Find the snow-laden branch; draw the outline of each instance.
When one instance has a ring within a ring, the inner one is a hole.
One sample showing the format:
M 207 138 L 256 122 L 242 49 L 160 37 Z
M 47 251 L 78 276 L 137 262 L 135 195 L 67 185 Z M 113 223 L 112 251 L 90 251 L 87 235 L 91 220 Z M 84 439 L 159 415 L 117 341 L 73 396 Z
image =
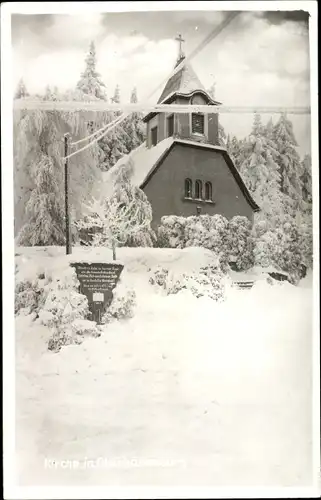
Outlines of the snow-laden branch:
M 152 217 L 151 207 L 146 197 L 143 192 L 135 190 L 129 181 L 118 184 L 112 197 L 108 199 L 92 199 L 91 203 L 86 205 L 87 215 L 81 220 L 77 222 L 77 226 L 78 230 L 87 232 L 92 234 L 92 244 L 95 246 L 106 246 L 112 248 L 115 257 L 115 248 L 124 244 L 130 239 L 137 238 L 141 233 L 149 235 L 152 231 L 150 226 Z

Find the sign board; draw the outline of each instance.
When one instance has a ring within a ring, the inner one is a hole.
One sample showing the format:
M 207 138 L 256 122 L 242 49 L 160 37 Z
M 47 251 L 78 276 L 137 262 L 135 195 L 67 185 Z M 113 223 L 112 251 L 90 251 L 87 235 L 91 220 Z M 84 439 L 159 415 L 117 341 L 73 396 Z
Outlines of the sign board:
M 104 294 L 99 292 L 94 292 L 93 295 L 93 302 L 103 302 L 104 300 Z
M 112 290 L 116 287 L 121 273 L 123 269 L 123 265 L 110 263 L 83 263 L 71 263 L 71 266 L 75 268 L 80 285 L 79 292 L 87 297 L 92 318 L 91 319 L 101 325 L 101 318 L 112 300 L 113 296 Z

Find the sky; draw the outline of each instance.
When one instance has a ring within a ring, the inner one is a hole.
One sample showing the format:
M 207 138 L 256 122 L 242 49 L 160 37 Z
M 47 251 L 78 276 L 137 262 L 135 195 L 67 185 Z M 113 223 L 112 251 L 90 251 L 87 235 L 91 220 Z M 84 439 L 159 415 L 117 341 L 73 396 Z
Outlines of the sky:
M 109 98 L 113 95 L 115 87 L 119 83 L 122 101 L 128 102 L 132 87 L 137 86 L 138 97 L 142 100 L 155 90 L 171 71 L 176 61 L 178 51 L 177 34 L 181 33 L 185 41 L 183 48 L 186 56 L 223 20 L 226 13 L 218 11 L 187 11 L 151 12 L 94 13 L 81 15 L 49 14 L 12 15 L 13 78 L 15 87 L 22 76 L 30 93 L 43 92 L 47 84 L 66 90 L 75 86 L 84 68 L 84 60 L 91 40 L 96 43 L 97 69 L 106 85 Z M 215 83 L 216 99 L 226 106 L 310 106 L 308 14 L 302 11 L 247 12 L 243 11 L 190 62 L 206 89 Z M 220 121 L 227 132 L 241 138 L 250 133 L 253 116 L 249 115 L 220 114 Z M 305 115 L 291 116 L 301 155 L 310 152 L 310 117 Z M 156 102 L 163 88 L 159 88 L 153 97 Z M 263 122 L 271 116 L 264 115 Z

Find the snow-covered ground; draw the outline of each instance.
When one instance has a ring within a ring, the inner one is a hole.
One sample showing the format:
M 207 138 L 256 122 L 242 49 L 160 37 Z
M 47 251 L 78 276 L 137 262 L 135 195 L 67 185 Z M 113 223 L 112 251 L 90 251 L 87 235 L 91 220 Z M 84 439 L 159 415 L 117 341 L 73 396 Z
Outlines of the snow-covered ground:
M 136 288 L 138 304 L 134 319 L 108 325 L 100 338 L 87 340 L 82 345 L 64 347 L 58 354 L 47 351 L 48 330 L 25 316 L 16 317 L 16 446 L 19 481 L 21 485 L 101 485 L 282 486 L 310 486 L 312 479 L 312 282 L 310 275 L 297 288 L 285 282 L 271 286 L 260 280 L 249 290 L 230 289 L 226 302 L 217 303 L 205 298 L 197 299 L 188 293 L 165 296 L 148 284 L 148 268 L 160 264 L 186 270 L 206 262 L 210 253 L 201 249 L 175 250 L 135 249 L 119 249 L 119 259 L 126 264 L 123 279 Z M 16 262 L 21 273 L 26 275 L 56 260 L 52 257 L 65 253 L 63 248 L 18 248 Z M 74 256 L 84 255 L 85 249 L 76 249 Z

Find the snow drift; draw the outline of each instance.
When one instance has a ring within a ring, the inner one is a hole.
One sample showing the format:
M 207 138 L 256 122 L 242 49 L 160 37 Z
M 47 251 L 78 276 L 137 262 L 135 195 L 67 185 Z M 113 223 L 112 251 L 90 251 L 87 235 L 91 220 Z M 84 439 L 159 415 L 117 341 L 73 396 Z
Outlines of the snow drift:
M 205 297 L 198 299 L 188 292 L 167 296 L 148 283 L 149 269 L 159 265 L 173 269 L 197 270 L 209 263 L 212 252 L 201 249 L 172 250 L 159 249 L 121 248 L 118 254 L 126 269 L 122 277 L 136 290 L 137 304 L 134 318 L 109 324 L 99 338 L 89 339 L 78 346 L 68 346 L 55 354 L 46 350 L 48 330 L 27 316 L 18 316 L 16 320 L 17 368 L 17 427 L 16 444 L 19 482 L 25 485 L 103 485 L 266 486 L 310 486 L 312 473 L 311 384 L 311 319 L 312 301 L 310 276 L 297 288 L 285 282 L 270 286 L 263 280 L 256 282 L 251 290 L 241 291 L 230 288 L 226 302 L 218 303 Z M 32 273 L 43 266 L 49 266 L 64 250 L 57 248 L 16 249 L 18 273 Z M 108 258 L 108 250 L 75 249 L 74 256 L 92 251 L 96 258 L 103 253 Z M 62 460 L 79 465 L 62 467 Z M 154 460 L 154 466 L 147 465 L 148 460 Z

